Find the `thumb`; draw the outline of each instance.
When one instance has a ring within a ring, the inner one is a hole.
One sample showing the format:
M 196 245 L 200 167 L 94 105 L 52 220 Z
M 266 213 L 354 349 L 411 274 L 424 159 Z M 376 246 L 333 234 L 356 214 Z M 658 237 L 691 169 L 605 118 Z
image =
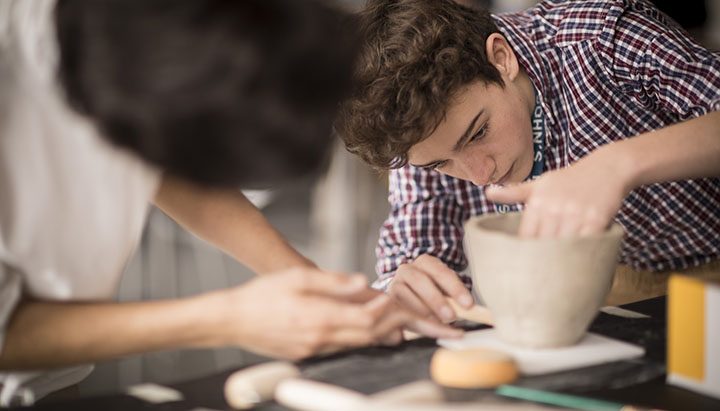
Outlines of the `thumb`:
M 295 273 L 290 282 L 300 291 L 309 294 L 317 294 L 332 297 L 347 297 L 356 294 L 367 287 L 367 280 L 364 275 L 360 274 L 351 275 L 332 272 L 327 272 L 316 270 L 305 270 Z
M 499 186 L 490 186 L 485 189 L 486 196 L 490 200 L 497 203 L 509 204 L 522 203 L 526 202 L 531 192 L 531 183 L 523 183 L 516 185 L 503 187 Z

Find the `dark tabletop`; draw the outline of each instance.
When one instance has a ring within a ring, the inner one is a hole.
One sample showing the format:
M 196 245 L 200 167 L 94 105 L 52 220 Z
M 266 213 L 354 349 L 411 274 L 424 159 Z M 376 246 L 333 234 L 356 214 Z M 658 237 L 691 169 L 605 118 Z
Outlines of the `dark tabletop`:
M 599 313 L 589 331 L 642 346 L 646 349 L 645 357 L 638 359 L 621 361 L 539 376 L 519 378 L 513 385 L 570 393 L 607 400 L 668 410 L 720 410 L 720 401 L 680 388 L 665 384 L 666 326 L 666 297 L 661 297 L 623 306 L 627 309 L 650 315 L 650 318 L 634 319 Z M 304 377 L 337 385 L 370 394 L 413 381 L 429 378 L 429 361 L 437 346 L 434 340 L 424 338 L 407 342 L 395 347 L 374 347 L 359 349 L 328 356 L 311 358 L 298 363 Z M 223 397 L 222 389 L 226 379 L 236 368 L 218 374 L 169 386 L 182 392 L 185 398 L 181 401 L 158 404 L 151 404 L 127 395 L 120 394 L 37 405 L 33 407 L 16 409 L 51 410 L 101 410 L 105 411 L 137 409 L 172 410 L 191 410 L 198 407 L 225 410 L 230 409 Z M 474 390 L 444 389 L 448 401 L 472 401 L 495 396 L 492 390 Z M 287 410 L 276 403 L 269 402 L 256 408 L 260 410 Z

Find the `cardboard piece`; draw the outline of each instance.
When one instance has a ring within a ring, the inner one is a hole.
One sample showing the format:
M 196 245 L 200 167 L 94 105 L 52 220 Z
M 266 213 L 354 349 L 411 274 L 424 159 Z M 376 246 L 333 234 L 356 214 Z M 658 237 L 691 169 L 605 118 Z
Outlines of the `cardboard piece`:
M 696 391 L 720 399 L 720 327 L 720 284 L 680 275 L 672 275 L 669 281 L 668 308 L 667 383 Z

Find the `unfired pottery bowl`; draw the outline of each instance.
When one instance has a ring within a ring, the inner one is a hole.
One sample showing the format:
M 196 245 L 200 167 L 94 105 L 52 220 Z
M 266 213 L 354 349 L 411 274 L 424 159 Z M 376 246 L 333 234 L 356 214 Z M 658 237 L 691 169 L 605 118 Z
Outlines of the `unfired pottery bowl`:
M 573 345 L 579 341 L 598 312 L 611 287 L 624 230 L 621 225 L 614 223 L 603 233 L 584 237 L 543 239 L 530 239 L 517 237 L 521 212 L 473 217 L 465 223 L 465 245 L 471 268 L 474 287 L 492 313 L 497 334 L 504 342 L 528 348 L 546 348 Z

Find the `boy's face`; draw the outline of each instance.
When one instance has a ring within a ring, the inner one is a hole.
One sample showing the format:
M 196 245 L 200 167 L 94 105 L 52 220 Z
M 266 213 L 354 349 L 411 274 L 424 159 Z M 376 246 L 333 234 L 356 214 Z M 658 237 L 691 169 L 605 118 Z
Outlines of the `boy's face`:
M 472 83 L 459 93 L 449 107 L 445 118 L 429 137 L 411 147 L 407 157 L 411 165 L 432 168 L 451 176 L 469 181 L 478 186 L 521 182 L 529 176 L 533 166 L 533 147 L 530 117 L 534 102 L 534 93 L 527 77 L 521 75 L 512 79 L 504 77 L 505 87 L 494 84 L 486 85 L 481 82 Z

